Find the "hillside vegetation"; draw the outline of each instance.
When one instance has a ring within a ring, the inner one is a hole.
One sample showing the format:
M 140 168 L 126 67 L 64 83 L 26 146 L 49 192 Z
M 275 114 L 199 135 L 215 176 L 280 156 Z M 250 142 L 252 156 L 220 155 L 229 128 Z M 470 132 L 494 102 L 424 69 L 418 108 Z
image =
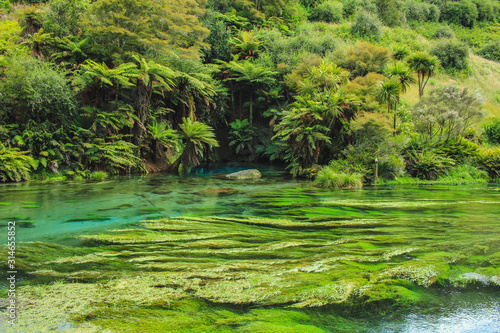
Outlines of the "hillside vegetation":
M 52 177 L 79 179 L 101 179 L 109 174 L 167 170 L 183 173 L 199 165 L 230 159 L 245 162 L 283 162 L 294 177 L 317 177 L 317 186 L 358 187 L 371 182 L 415 178 L 430 181 L 455 174 L 482 182 L 499 176 L 500 164 L 500 4 L 493 0 L 342 0 L 338 1 L 292 0 L 180 0 L 151 2 L 144 0 L 100 0 L 0 1 L 0 182 Z

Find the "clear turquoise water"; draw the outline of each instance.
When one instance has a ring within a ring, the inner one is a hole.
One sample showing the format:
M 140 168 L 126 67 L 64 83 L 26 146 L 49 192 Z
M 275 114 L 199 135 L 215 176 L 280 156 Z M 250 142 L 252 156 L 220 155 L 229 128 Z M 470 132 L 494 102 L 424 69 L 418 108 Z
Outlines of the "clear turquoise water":
M 286 172 L 278 168 L 261 168 L 263 179 L 247 181 L 228 181 L 215 178 L 218 174 L 239 170 L 224 168 L 209 170 L 200 170 L 186 177 L 159 174 L 143 176 L 118 177 L 102 182 L 62 182 L 48 183 L 34 182 L 0 185 L 0 220 L 3 224 L 12 219 L 33 221 L 33 228 L 17 228 L 17 241 L 47 241 L 69 243 L 75 235 L 87 233 L 91 234 L 132 222 L 163 216 L 201 215 L 206 216 L 213 215 L 226 216 L 237 215 L 275 218 L 331 220 L 350 218 L 410 219 L 421 218 L 426 232 L 435 227 L 438 234 L 443 232 L 443 221 L 453 221 L 454 235 L 458 235 L 456 227 L 463 228 L 464 233 L 469 232 L 468 221 L 474 222 L 475 242 L 481 246 L 481 229 L 478 225 L 484 222 L 484 232 L 497 234 L 500 243 L 500 184 L 457 186 L 369 186 L 361 190 L 343 191 L 314 188 L 309 181 L 286 179 Z M 500 295 L 497 289 L 478 287 L 477 291 L 436 290 L 442 302 L 427 308 L 415 308 L 408 312 L 390 314 L 364 323 L 359 331 L 387 333 L 392 332 L 464 332 L 500 332 Z M 233 188 L 240 192 L 231 196 L 208 197 L 200 195 L 199 191 L 219 188 Z M 398 203 L 450 203 L 445 205 L 414 207 L 398 207 Z M 381 206 L 364 206 L 358 203 L 383 202 L 388 203 Z M 407 224 L 409 229 L 417 229 L 413 220 Z M 351 202 L 351 205 L 335 205 L 340 201 Z M 335 326 L 327 327 L 331 332 L 335 332 Z M 67 325 L 64 331 L 71 331 L 71 325 Z M 328 309 L 322 309 L 323 314 L 327 316 Z M 1 242 L 5 243 L 7 237 L 2 237 Z M 385 229 L 378 229 L 379 234 Z

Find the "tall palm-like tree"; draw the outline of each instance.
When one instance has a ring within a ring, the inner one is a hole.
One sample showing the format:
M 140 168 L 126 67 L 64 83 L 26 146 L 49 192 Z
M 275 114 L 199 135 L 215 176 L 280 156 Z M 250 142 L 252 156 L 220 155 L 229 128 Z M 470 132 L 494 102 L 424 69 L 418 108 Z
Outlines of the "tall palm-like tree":
M 292 106 L 290 110 L 283 111 L 281 121 L 275 128 L 277 133 L 273 138 L 281 150 L 281 158 L 289 163 L 290 172 L 295 177 L 303 173 L 303 171 L 311 167 L 318 162 L 319 156 L 324 143 L 331 143 L 330 138 L 325 134 L 330 130 L 323 125 L 324 121 L 323 115 L 326 110 L 326 105 L 319 101 L 315 101 L 299 96 Z
M 61 60 L 68 61 L 76 66 L 81 63 L 87 59 L 87 54 L 82 49 L 89 43 L 89 38 L 86 38 L 80 41 L 73 41 L 66 37 L 62 39 L 58 39 L 58 48 L 62 51 L 54 53 L 51 57 L 51 59 L 56 60 Z
M 177 146 L 179 138 L 178 132 L 170 128 L 166 122 L 162 122 L 158 123 L 156 120 L 152 120 L 148 127 L 148 131 L 152 141 L 153 157 L 156 163 L 159 154 L 160 156 L 161 147 L 170 148 L 174 148 Z
M 44 52 L 46 48 L 51 46 L 54 44 L 55 40 L 51 33 L 44 33 L 42 27 L 39 31 L 30 36 L 30 38 L 24 43 L 29 45 L 31 49 L 32 55 L 41 60 L 44 56 Z
M 417 73 L 419 89 L 419 96 L 421 97 L 423 96 L 425 87 L 427 83 L 431 76 L 435 74 L 439 65 L 439 61 L 436 57 L 424 52 L 418 52 L 411 55 L 407 60 L 410 67 L 412 69 Z
M 391 109 L 394 108 L 394 130 L 396 130 L 397 120 L 397 103 L 399 102 L 399 98 L 401 90 L 401 86 L 400 82 L 396 79 L 389 79 L 383 81 L 379 83 L 376 94 L 377 98 L 380 102 L 387 103 L 388 107 L 388 113 L 390 113 Z
M 142 140 L 145 130 L 146 130 L 145 125 L 148 118 L 148 108 L 150 104 L 154 87 L 157 87 L 162 93 L 165 91 L 171 91 L 175 84 L 174 79 L 176 75 L 172 69 L 157 63 L 151 60 L 147 60 L 143 58 L 133 55 L 133 59 L 138 63 L 137 68 L 135 72 L 137 84 L 136 88 L 137 98 L 136 106 L 137 108 L 137 115 L 139 120 L 134 129 L 134 135 L 136 143 L 139 144 Z
M 255 59 L 258 55 L 260 46 L 262 45 L 262 42 L 257 39 L 254 35 L 252 31 L 241 31 L 239 36 L 233 38 L 231 42 L 233 44 L 232 51 L 234 53 L 240 58 L 244 60 Z
M 80 72 L 84 77 L 88 77 L 92 80 L 91 84 L 96 91 L 96 98 L 94 106 L 97 106 L 100 97 L 107 99 L 110 87 L 116 86 L 115 94 L 115 100 L 117 100 L 118 94 L 120 87 L 131 87 L 135 84 L 130 80 L 137 77 L 135 71 L 138 67 L 132 63 L 126 63 L 114 68 L 109 68 L 103 61 L 102 65 L 90 59 L 85 61 L 81 66 Z
M 190 118 L 182 118 L 183 124 L 181 124 L 179 133 L 180 137 L 185 143 L 185 147 L 181 155 L 175 163 L 174 162 L 173 168 L 180 172 L 187 172 L 192 168 L 198 166 L 203 155 L 205 148 L 220 147 L 215 137 L 215 133 L 213 132 L 213 128 L 203 123 L 196 121 L 193 122 Z
M 176 91 L 178 94 L 181 101 L 182 109 L 182 116 L 184 117 L 188 116 L 191 120 L 196 120 L 195 110 L 196 112 L 196 100 L 199 99 L 203 100 L 205 104 L 209 104 L 212 102 L 212 98 L 216 93 L 212 85 L 206 82 L 210 80 L 210 75 L 203 73 L 195 73 L 177 72 L 177 75 L 174 80 L 177 88 Z M 186 107 L 187 105 L 188 112 L 186 112 Z
M 241 62 L 232 61 L 227 64 L 229 68 L 232 73 L 232 77 L 225 80 L 233 80 L 237 82 L 242 82 L 249 86 L 249 93 L 250 97 L 249 106 L 249 117 L 251 126 L 253 122 L 253 91 L 257 88 L 264 85 L 271 85 L 276 80 L 272 77 L 278 73 L 272 71 L 266 67 L 261 66 L 257 65 L 250 61 Z
M 323 61 L 319 66 L 315 66 L 311 68 L 306 76 L 306 80 L 308 81 L 308 84 L 314 86 L 320 92 L 326 93 L 329 97 L 328 99 L 330 102 L 331 95 L 339 89 L 341 85 L 348 83 L 348 79 L 350 72 L 332 63 L 327 62 Z M 305 87 L 305 84 L 299 85 L 299 92 L 306 92 L 306 90 L 301 90 L 302 87 Z
M 396 78 L 400 83 L 401 87 L 401 91 L 404 95 L 410 86 L 416 82 L 416 81 L 410 70 L 409 66 L 401 62 L 395 62 L 395 63 L 388 65 L 384 71 L 385 76 L 388 78 Z

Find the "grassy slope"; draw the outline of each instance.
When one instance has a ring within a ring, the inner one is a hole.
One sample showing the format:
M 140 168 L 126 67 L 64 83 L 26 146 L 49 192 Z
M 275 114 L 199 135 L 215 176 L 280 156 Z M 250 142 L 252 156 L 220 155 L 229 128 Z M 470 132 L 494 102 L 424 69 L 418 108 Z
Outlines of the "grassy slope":
M 484 108 L 488 111 L 488 117 L 500 117 L 500 63 L 491 61 L 470 53 L 470 74 L 466 77 L 453 77 L 443 72 L 439 73 L 434 77 L 430 79 L 426 89 L 428 91 L 434 88 L 452 84 L 456 84 L 463 87 L 467 87 L 472 90 L 480 92 L 486 99 Z M 404 101 L 412 105 L 418 101 L 418 86 L 414 84 L 403 98 Z

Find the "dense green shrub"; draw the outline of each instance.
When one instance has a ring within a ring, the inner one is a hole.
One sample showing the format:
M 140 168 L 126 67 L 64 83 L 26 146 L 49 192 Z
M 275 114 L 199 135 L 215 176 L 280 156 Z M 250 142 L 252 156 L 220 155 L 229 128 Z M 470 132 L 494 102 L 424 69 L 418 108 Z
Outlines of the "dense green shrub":
M 231 60 L 231 32 L 222 21 L 216 18 L 215 15 L 207 15 L 203 23 L 206 28 L 210 29 L 210 33 L 205 40 L 206 43 L 210 44 L 210 48 L 204 50 L 205 57 L 205 61 L 212 62 L 216 59 L 227 61 Z
M 248 153 L 253 154 L 253 150 L 252 142 L 257 133 L 256 132 L 256 128 L 251 125 L 248 119 L 241 120 L 237 119 L 229 124 L 231 128 L 229 133 L 231 140 L 228 146 L 234 147 L 236 154 L 242 154 L 246 151 Z
M 0 114 L 4 113 L 7 123 L 26 123 L 32 120 L 38 123 L 49 121 L 55 125 L 72 123 L 75 118 L 75 111 L 76 107 L 75 94 L 71 89 L 69 80 L 64 72 L 54 67 L 50 64 L 41 61 L 31 57 L 16 57 L 7 59 L 7 67 L 3 73 L 3 78 L 0 82 L 0 95 L 3 99 L 0 105 Z
M 484 112 L 482 109 L 483 99 L 478 93 L 470 93 L 467 89 L 463 89 L 455 86 L 434 89 L 429 95 L 425 96 L 417 103 L 412 111 L 412 115 L 416 132 L 422 137 L 424 145 L 436 141 L 438 142 L 445 141 L 464 135 L 466 129 L 470 127 L 474 122 L 484 117 Z
M 500 118 L 495 118 L 491 120 L 490 120 L 485 124 L 484 129 L 484 133 L 488 139 L 489 142 L 495 144 L 500 144 Z
M 344 17 L 349 17 L 353 15 L 362 10 L 369 12 L 375 13 L 377 9 L 375 5 L 372 0 L 340 0 L 343 4 L 344 13 Z
M 493 21 L 497 18 L 500 13 L 500 5 L 498 1 L 484 0 L 475 0 L 472 2 L 474 2 L 476 6 L 478 11 L 478 15 L 477 20 L 480 21 Z
M 311 10 L 310 19 L 316 21 L 322 21 L 332 23 L 337 23 L 341 22 L 343 15 L 343 3 L 336 1 L 327 1 L 318 5 Z
M 497 40 L 483 47 L 478 53 L 480 55 L 485 58 L 493 61 L 500 62 L 500 40 Z
M 389 49 L 366 42 L 362 42 L 348 49 L 346 59 L 342 62 L 342 66 L 349 70 L 354 77 L 359 76 L 364 76 L 371 72 L 382 73 L 385 66 L 390 58 L 390 51 Z
M 449 1 L 445 3 L 441 9 L 441 19 L 450 23 L 461 25 L 465 27 L 473 27 L 478 17 L 478 11 L 476 5 L 472 1 L 468 0 L 463 0 L 459 1 Z
M 428 21 L 435 22 L 439 21 L 440 14 L 440 10 L 436 5 L 423 2 L 419 2 L 414 0 L 410 0 L 405 2 L 403 11 L 407 20 L 413 21 L 424 22 Z
M 432 37 L 440 39 L 442 38 L 447 39 L 451 39 L 455 38 L 455 34 L 454 33 L 450 28 L 446 26 L 441 26 L 443 27 L 438 28 L 434 34 L 434 36 Z
M 50 0 L 48 9 L 45 14 L 43 20 L 43 25 L 45 33 L 52 33 L 56 36 L 61 37 L 72 35 L 76 36 L 81 28 L 80 23 L 80 18 L 86 11 L 91 4 L 91 0 Z
M 425 150 L 420 152 L 412 150 L 407 153 L 407 169 L 409 174 L 414 177 L 421 178 L 419 179 L 433 180 L 437 179 L 441 175 L 446 173 L 449 168 L 455 165 L 453 159 L 441 155 L 429 150 Z
M 390 27 L 394 27 L 402 24 L 402 12 L 400 7 L 400 3 L 398 1 L 388 0 L 374 0 L 377 7 L 377 12 L 379 17 L 384 24 Z
M 476 161 L 481 169 L 487 171 L 491 178 L 498 178 L 500 175 L 500 146 L 495 148 L 487 149 L 486 148 L 480 149 L 476 158 Z
M 357 36 L 362 37 L 372 38 L 376 40 L 382 36 L 382 24 L 376 14 L 372 13 L 363 10 L 358 12 L 355 18 L 355 22 L 352 24 L 351 28 L 352 34 Z
M 431 51 L 433 55 L 437 56 L 440 61 L 442 66 L 444 69 L 453 71 L 454 70 L 460 71 L 468 68 L 468 61 L 469 51 L 468 47 L 465 43 L 457 41 L 451 40 L 446 40 L 438 43 Z

